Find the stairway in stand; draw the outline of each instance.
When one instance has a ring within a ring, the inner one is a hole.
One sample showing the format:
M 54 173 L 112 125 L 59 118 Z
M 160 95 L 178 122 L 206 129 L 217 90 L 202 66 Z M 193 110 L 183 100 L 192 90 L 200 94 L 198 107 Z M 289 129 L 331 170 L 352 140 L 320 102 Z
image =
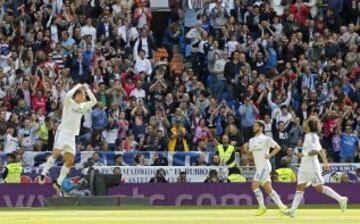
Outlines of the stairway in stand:
M 174 52 L 174 55 L 172 60 L 170 63 L 170 69 L 176 73 L 177 74 L 181 74 L 184 68 L 183 60 L 183 56 L 179 53 Z M 160 59 L 168 56 L 167 52 L 165 48 L 158 48 L 156 52 L 155 53 L 155 63 L 159 61 Z

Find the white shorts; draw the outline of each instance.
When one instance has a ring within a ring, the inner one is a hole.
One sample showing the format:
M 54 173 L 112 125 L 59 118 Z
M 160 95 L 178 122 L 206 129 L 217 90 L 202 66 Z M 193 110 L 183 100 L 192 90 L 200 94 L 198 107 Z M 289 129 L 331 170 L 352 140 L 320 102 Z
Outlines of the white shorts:
M 299 172 L 298 175 L 298 185 L 306 183 L 310 183 L 313 187 L 324 184 L 324 180 L 322 176 L 321 172 Z
M 261 184 L 265 184 L 267 182 L 271 182 L 271 178 L 270 173 L 271 173 L 271 169 L 267 168 L 269 167 L 265 167 L 260 170 L 257 170 L 253 179 L 253 181 L 260 182 Z
M 70 153 L 70 154 L 74 155 L 76 154 L 75 135 L 66 132 L 60 131 L 62 130 L 57 130 L 55 137 L 54 144 L 54 148 L 61 150 L 62 155 L 63 154 L 66 152 Z

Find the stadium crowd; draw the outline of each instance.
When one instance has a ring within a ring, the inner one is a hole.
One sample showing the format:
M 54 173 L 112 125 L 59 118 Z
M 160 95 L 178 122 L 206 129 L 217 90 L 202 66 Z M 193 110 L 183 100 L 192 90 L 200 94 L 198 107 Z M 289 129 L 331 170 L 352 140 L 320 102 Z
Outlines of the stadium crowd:
M 61 115 L 62 103 L 66 93 L 76 82 L 89 83 L 99 102 L 84 118 L 77 142 L 78 151 L 191 151 L 214 152 L 218 144 L 231 145 L 240 156 L 240 165 L 251 165 L 252 161 L 242 151 L 242 146 L 252 135 L 252 125 L 256 119 L 263 119 L 266 123 L 265 134 L 273 137 L 283 150 L 275 161 L 278 167 L 285 159 L 289 165 L 298 163 L 297 153 L 302 148 L 303 122 L 311 115 L 317 115 L 322 119 L 323 129 L 321 140 L 331 162 L 359 162 L 360 100 L 360 53 L 358 47 L 360 43 L 360 2 L 356 0 L 283 0 L 261 1 L 235 0 L 169 0 L 171 11 L 166 21 L 169 25 L 162 36 L 161 47 L 152 30 L 152 8 L 148 0 L 0 0 L 0 132 L 2 144 L 0 150 L 8 153 L 17 152 L 20 156 L 26 151 L 50 151 Z M 174 55 L 183 55 L 184 71 L 178 72 L 171 68 L 170 63 Z M 157 50 L 163 46 L 167 51 L 167 57 L 155 58 Z M 218 165 L 223 161 L 216 155 L 209 163 Z M 209 165 L 201 155 L 196 165 Z M 139 165 L 145 165 L 140 152 L 136 159 Z M 223 135 L 227 136 L 227 143 L 222 142 Z

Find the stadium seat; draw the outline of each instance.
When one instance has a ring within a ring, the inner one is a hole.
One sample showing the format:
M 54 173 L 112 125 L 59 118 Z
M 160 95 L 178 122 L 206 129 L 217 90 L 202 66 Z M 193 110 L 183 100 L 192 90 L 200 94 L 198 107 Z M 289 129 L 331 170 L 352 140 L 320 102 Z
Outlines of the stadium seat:
M 45 179 L 45 184 L 53 183 L 52 182 L 52 178 L 48 176 L 46 176 Z M 34 179 L 34 183 L 37 183 L 38 185 L 40 177 L 38 176 Z
M 26 184 L 30 184 L 34 182 L 32 181 L 31 177 L 24 175 L 22 177 L 21 175 L 20 182 L 21 183 Z

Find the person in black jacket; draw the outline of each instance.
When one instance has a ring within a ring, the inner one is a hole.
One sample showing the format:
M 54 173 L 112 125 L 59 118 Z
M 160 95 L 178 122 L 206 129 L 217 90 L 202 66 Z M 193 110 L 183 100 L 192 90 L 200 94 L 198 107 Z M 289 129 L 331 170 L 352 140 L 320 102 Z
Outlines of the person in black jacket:
M 272 125 L 272 127 L 273 139 L 280 145 L 281 149 L 280 154 L 279 152 L 275 158 L 275 164 L 280 164 L 279 162 L 281 158 L 285 155 L 286 155 L 287 148 L 290 146 L 290 137 L 289 133 L 293 125 L 293 124 L 292 120 L 285 128 L 285 124 L 283 121 L 279 121 L 277 124 L 275 119 L 274 118 Z
M 150 179 L 149 183 L 168 183 L 168 181 L 164 178 L 166 177 L 166 173 L 164 169 L 161 168 L 157 170 L 155 176 Z
M 78 49 L 76 57 L 73 58 L 71 65 L 71 71 L 70 75 L 76 83 L 77 82 L 83 83 L 90 82 L 90 69 L 83 58 L 82 51 L 81 49 Z
M 239 61 L 239 56 L 240 56 L 239 52 L 233 52 L 232 59 L 232 60 L 226 63 L 225 66 L 224 71 L 224 75 L 226 79 L 227 83 L 226 86 L 231 97 L 232 96 L 233 98 L 234 94 L 234 88 L 237 84 L 238 78 L 240 73 L 240 69 L 243 64 Z

